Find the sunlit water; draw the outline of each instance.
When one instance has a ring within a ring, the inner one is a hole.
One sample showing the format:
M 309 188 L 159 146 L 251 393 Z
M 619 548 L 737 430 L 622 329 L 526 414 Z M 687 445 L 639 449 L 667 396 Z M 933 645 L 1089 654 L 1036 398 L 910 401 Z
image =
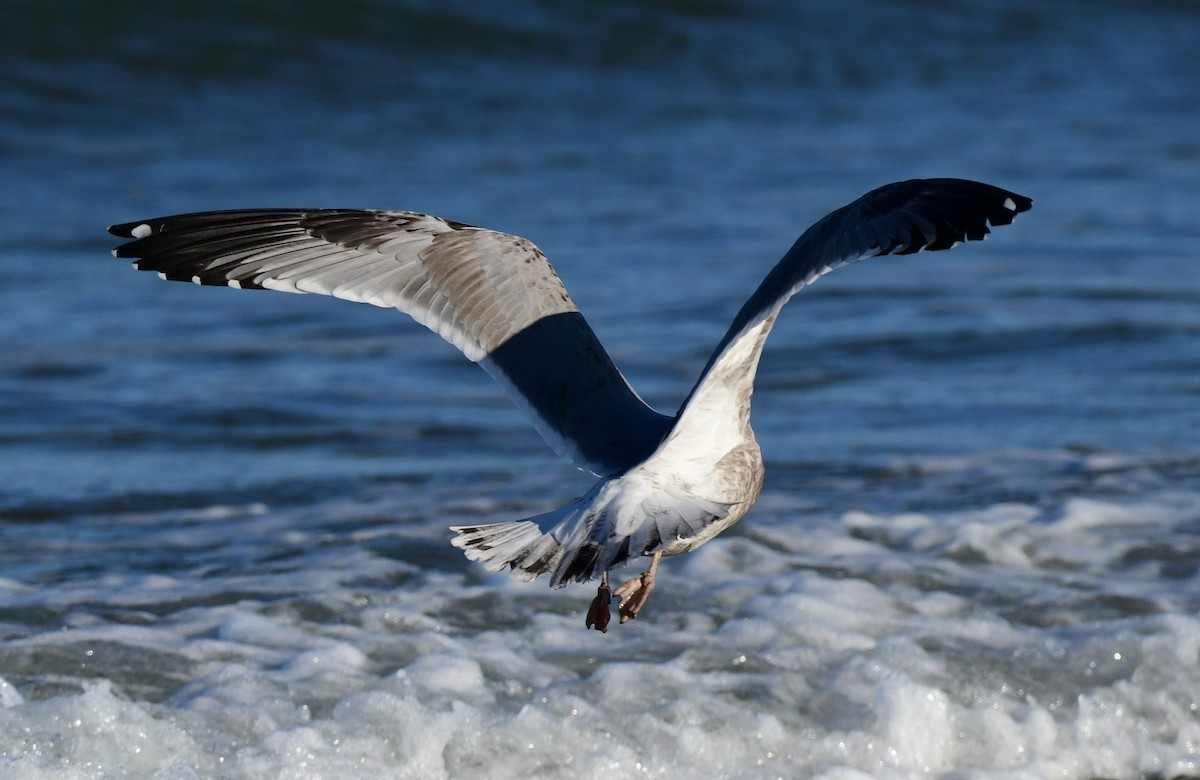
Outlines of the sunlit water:
M 1200 265 L 1199 9 L 1192 4 L 1002 3 L 736 3 L 474 4 L 360 2 L 214 5 L 190 12 L 147 3 L 8 4 L 0 31 L 0 226 L 7 238 L 0 265 L 0 778 L 771 777 L 1113 778 L 1200 777 Z M 802 229 L 828 211 L 885 181 L 938 174 L 983 179 L 1034 197 L 1034 210 L 981 246 L 870 262 L 826 277 L 784 311 L 760 371 L 754 421 L 769 466 L 764 496 L 746 521 L 695 553 L 666 563 L 644 616 L 603 635 L 582 629 L 589 588 L 552 589 L 488 575 L 448 545 L 448 525 L 527 517 L 574 498 L 591 482 L 552 454 L 486 375 L 402 315 L 331 300 L 168 285 L 110 258 L 104 225 L 169 212 L 255 205 L 372 206 L 420 210 L 527 235 L 545 250 L 618 363 L 652 404 L 673 411 L 744 298 Z

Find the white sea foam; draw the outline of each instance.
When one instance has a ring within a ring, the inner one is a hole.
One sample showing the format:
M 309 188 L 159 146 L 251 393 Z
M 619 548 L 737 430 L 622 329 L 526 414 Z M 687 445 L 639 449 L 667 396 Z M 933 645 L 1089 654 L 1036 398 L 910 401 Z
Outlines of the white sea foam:
M 770 493 L 745 529 L 665 566 L 652 611 L 603 635 L 583 630 L 584 590 L 554 591 L 485 574 L 451 556 L 425 567 L 369 551 L 390 533 L 374 521 L 393 498 L 366 505 L 335 502 L 303 513 L 234 507 L 203 513 L 212 539 L 237 529 L 245 539 L 266 539 L 282 524 L 293 530 L 280 549 L 304 550 L 291 563 L 196 578 L 107 575 L 109 617 L 96 619 L 96 589 L 57 588 L 3 593 L 10 610 L 52 602 L 71 616 L 63 631 L 25 634 L 3 648 L 9 680 L 0 682 L 0 776 L 29 778 L 154 777 L 693 777 L 950 778 L 1200 776 L 1200 639 L 1194 527 L 1200 495 L 1178 491 L 1128 502 L 1074 496 L 1044 508 L 1015 502 L 933 514 L 853 512 L 795 522 L 800 508 L 790 494 Z M 337 541 L 322 529 L 359 520 L 355 538 Z M 326 556 L 316 539 L 337 547 Z

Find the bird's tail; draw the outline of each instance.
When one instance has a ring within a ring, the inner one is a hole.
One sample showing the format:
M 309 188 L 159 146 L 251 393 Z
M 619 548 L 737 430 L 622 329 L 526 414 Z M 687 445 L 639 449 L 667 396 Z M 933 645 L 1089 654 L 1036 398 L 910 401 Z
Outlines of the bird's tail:
M 599 575 L 598 571 L 574 571 L 567 575 L 561 565 L 570 545 L 560 541 L 566 529 L 576 530 L 581 508 L 577 501 L 544 514 L 526 519 L 474 526 L 459 526 L 450 528 L 458 534 L 452 541 L 453 545 L 463 550 L 468 559 L 478 562 L 491 571 L 499 571 L 508 567 L 517 578 L 528 581 L 542 574 L 551 574 L 551 586 L 558 587 L 569 581 L 585 581 Z
M 514 576 L 527 581 L 543 574 L 550 574 L 552 587 L 560 587 L 570 582 L 584 582 L 593 580 L 609 567 L 624 562 L 628 555 L 623 546 L 621 556 L 592 537 L 598 534 L 607 537 L 609 529 L 602 526 L 603 514 L 590 511 L 591 494 L 585 497 L 547 513 L 526 519 L 474 526 L 459 526 L 450 528 L 458 535 L 451 540 L 453 545 L 463 550 L 468 559 L 478 562 L 492 572 L 509 568 Z
M 560 547 L 531 520 L 520 520 L 476 526 L 459 526 L 450 528 L 458 534 L 452 541 L 453 545 L 463 550 L 468 559 L 478 562 L 491 571 L 499 571 L 507 566 L 511 568 L 514 575 L 523 580 L 530 580 L 541 574 L 553 571 L 562 552 Z

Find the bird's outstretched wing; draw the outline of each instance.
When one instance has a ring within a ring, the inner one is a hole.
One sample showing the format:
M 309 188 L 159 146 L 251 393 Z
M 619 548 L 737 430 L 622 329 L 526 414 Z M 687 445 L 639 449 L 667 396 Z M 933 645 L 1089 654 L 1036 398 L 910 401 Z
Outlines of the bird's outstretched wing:
M 697 382 L 697 389 L 731 346 L 758 324 L 777 314 L 783 305 L 804 286 L 828 272 L 869 257 L 892 254 L 909 254 L 924 250 L 947 250 L 966 240 L 981 240 L 989 234 L 989 226 L 1009 225 L 1017 214 L 1031 209 L 1032 199 L 991 185 L 962 179 L 940 178 L 898 182 L 882 186 L 822 218 L 803 233 L 740 310 Z
M 403 311 L 447 340 L 496 378 L 533 419 L 545 439 L 557 451 L 598 474 L 616 474 L 650 454 L 669 427 L 672 419 L 656 413 L 639 398 L 612 362 L 542 252 L 524 238 L 412 212 L 321 209 L 256 209 L 194 213 L 137 221 L 109 227 L 111 234 L 135 240 L 115 248 L 114 256 L 135 259 L 134 268 L 157 272 L 166 279 L 243 288 L 321 294 Z

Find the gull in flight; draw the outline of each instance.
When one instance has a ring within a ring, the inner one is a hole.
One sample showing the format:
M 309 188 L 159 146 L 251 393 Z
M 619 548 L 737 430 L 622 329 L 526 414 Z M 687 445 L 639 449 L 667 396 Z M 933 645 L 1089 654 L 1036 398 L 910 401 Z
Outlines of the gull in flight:
M 740 520 L 759 498 L 765 469 L 750 421 L 751 395 L 763 345 L 784 304 L 800 289 L 831 270 L 867 257 L 951 248 L 963 241 L 984 239 L 991 226 L 1006 225 L 1033 205 L 1029 198 L 986 184 L 960 179 L 924 179 L 887 184 L 824 217 L 802 234 L 741 308 L 675 415 L 665 415 L 646 405 L 615 366 L 540 249 L 524 238 L 415 212 L 353 209 L 249 209 L 195 213 L 136 221 L 109 227 L 110 234 L 129 239 L 112 253 L 166 279 L 239 288 L 319 294 L 401 310 L 442 337 L 487 371 L 529 415 L 549 446 L 600 478 L 586 494 L 559 508 L 531 518 L 453 528 L 452 544 L 493 572 L 506 568 L 525 581 L 546 574 L 552 587 L 601 579 L 584 624 L 606 632 L 614 597 L 622 624 L 638 615 L 653 587 L 660 558 L 693 550 Z M 608 570 L 644 556 L 650 559 L 646 573 L 610 590 Z

